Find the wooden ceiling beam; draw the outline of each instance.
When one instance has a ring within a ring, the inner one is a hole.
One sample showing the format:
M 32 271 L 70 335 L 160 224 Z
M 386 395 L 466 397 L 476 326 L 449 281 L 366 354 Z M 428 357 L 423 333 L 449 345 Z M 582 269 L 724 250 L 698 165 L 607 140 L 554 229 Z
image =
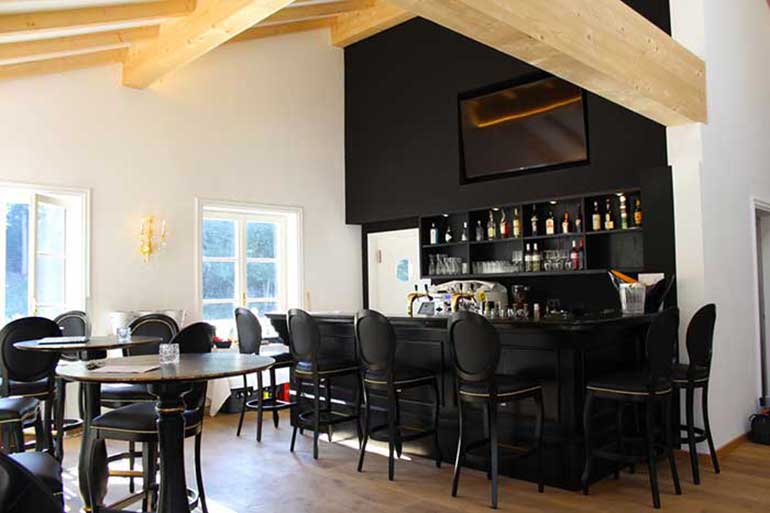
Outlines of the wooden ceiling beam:
M 41 11 L 19 14 L 0 15 L 0 34 L 7 34 L 16 32 L 23 33 L 61 28 L 79 27 L 128 21 L 145 20 L 156 20 L 160 22 L 172 17 L 183 16 L 192 12 L 195 7 L 195 0 L 165 0 L 142 3 L 116 4 L 99 7 L 91 7 L 75 9 L 51 11 Z
M 124 85 L 136 88 L 143 88 L 147 87 L 174 70 L 187 64 L 267 18 L 291 3 L 291 0 L 200 0 L 194 13 L 182 20 L 162 25 L 159 37 L 150 42 L 136 45 L 131 48 L 124 63 L 123 78 Z
M 277 12 L 264 20 L 264 23 L 284 23 L 312 18 L 334 16 L 349 12 L 367 8 L 374 5 L 374 0 L 338 0 L 333 1 L 318 3 L 291 5 Z
M 400 7 L 567 80 L 664 125 L 670 126 L 707 121 L 705 73 L 704 62 L 620 0 L 389 0 Z
M 110 49 L 102 51 L 65 56 L 56 58 L 11 64 L 0 66 L 0 80 L 6 80 L 22 78 L 35 75 L 58 73 L 95 66 L 118 63 L 124 59 L 127 49 Z
M 332 45 L 339 47 L 344 47 L 374 35 L 416 17 L 416 15 L 388 2 L 378 1 L 369 8 L 343 14 L 336 17 L 331 30 Z
M 259 24 L 243 32 L 231 39 L 228 43 L 232 43 L 281 35 L 286 34 L 319 29 L 330 27 L 333 22 L 333 18 L 328 17 L 324 18 L 319 18 L 287 23 L 271 24 L 267 25 Z
M 120 30 L 83 34 L 73 36 L 0 44 L 0 61 L 26 61 L 47 59 L 46 55 L 70 52 L 79 52 L 92 49 L 121 46 L 128 47 L 132 42 L 158 36 L 158 26 L 146 26 Z

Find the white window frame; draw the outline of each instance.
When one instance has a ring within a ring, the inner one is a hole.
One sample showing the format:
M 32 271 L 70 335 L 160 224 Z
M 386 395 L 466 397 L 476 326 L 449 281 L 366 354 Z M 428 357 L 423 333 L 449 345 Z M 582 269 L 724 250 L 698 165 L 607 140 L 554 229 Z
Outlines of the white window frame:
M 203 306 L 207 304 L 230 303 L 246 307 L 249 303 L 262 302 L 278 302 L 280 311 L 293 307 L 302 307 L 302 292 L 304 285 L 304 272 L 302 248 L 302 207 L 296 207 L 246 203 L 196 198 L 195 207 L 196 224 L 195 241 L 195 256 L 196 311 L 199 317 L 203 318 Z M 202 249 L 202 237 L 203 220 L 216 218 L 236 221 L 235 257 L 204 257 Z M 236 271 L 235 296 L 232 300 L 228 299 L 203 299 L 203 261 L 218 261 L 235 262 Z M 252 262 L 276 262 L 278 293 L 276 298 L 243 297 L 242 293 L 247 291 L 247 265 Z M 277 225 L 277 234 L 276 254 L 274 258 L 251 258 L 246 255 L 246 225 L 250 222 L 267 222 Z

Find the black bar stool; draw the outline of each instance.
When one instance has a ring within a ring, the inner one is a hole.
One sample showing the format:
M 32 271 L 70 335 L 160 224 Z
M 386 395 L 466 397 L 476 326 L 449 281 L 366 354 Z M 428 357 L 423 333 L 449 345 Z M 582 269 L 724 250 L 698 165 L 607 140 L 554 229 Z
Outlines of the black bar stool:
M 320 357 L 321 341 L 320 330 L 316 321 L 311 315 L 301 309 L 291 309 L 287 314 L 287 323 L 291 353 L 295 360 L 293 371 L 293 379 L 297 396 L 297 412 L 289 451 L 294 451 L 297 429 L 313 429 L 313 457 L 318 460 L 318 440 L 321 427 L 325 426 L 331 439 L 330 429 L 334 424 L 355 420 L 360 445 L 362 438 L 360 419 L 360 389 L 359 366 L 356 361 L 342 357 Z M 351 375 L 357 383 L 352 414 L 332 410 L 331 396 L 332 379 Z M 313 410 L 301 411 L 300 402 L 305 384 L 310 384 L 313 389 Z M 321 410 L 321 384 L 325 387 L 325 408 Z
M 269 354 L 275 361 L 274 365 L 270 367 L 269 372 L 270 381 L 269 385 L 270 397 L 264 398 L 263 380 L 261 371 L 257 373 L 257 399 L 249 401 L 248 387 L 246 375 L 243 376 L 243 401 L 236 436 L 240 436 L 246 409 L 255 409 L 257 413 L 257 442 L 261 441 L 263 414 L 264 410 L 272 411 L 273 422 L 276 429 L 279 425 L 279 411 L 292 407 L 293 403 L 277 399 L 276 369 L 290 367 L 295 363 L 291 353 L 284 352 L 276 354 Z M 262 330 L 258 319 L 248 308 L 236 308 L 234 313 L 238 338 L 239 352 L 243 354 L 254 354 L 259 355 L 262 342 Z
M 647 462 L 654 507 L 660 509 L 660 498 L 657 474 L 657 452 L 655 412 L 658 407 L 662 407 L 664 420 L 664 436 L 663 453 L 669 460 L 676 495 L 682 494 L 675 460 L 673 455 L 672 404 L 672 389 L 673 354 L 679 319 L 678 308 L 669 308 L 656 316 L 648 329 L 646 340 L 647 369 L 616 372 L 592 380 L 587 384 L 584 411 L 584 428 L 586 460 L 582 481 L 583 494 L 588 494 L 592 467 L 595 457 L 617 462 L 621 466 Z M 596 398 L 618 402 L 616 447 L 610 446 L 593 449 L 592 438 L 593 406 Z M 645 405 L 645 425 L 646 455 L 630 455 L 624 449 L 624 438 L 622 428 L 622 417 L 623 407 L 630 402 Z M 619 477 L 619 468 L 614 475 Z
M 490 468 L 488 474 L 492 482 L 491 500 L 492 508 L 496 509 L 498 501 L 498 462 L 499 454 L 497 416 L 498 406 L 530 398 L 534 399 L 537 409 L 534 431 L 534 444 L 517 455 L 525 457 L 537 451 L 539 470 L 538 492 L 544 491 L 542 441 L 544 413 L 541 384 L 519 376 L 496 374 L 502 349 L 496 328 L 484 317 L 471 312 L 463 312 L 452 314 L 448 325 L 450 347 L 455 367 L 455 391 L 458 405 L 459 427 L 458 445 L 452 485 L 452 497 L 457 495 L 461 467 L 467 451 L 490 444 Z M 471 443 L 465 441 L 463 413 L 463 402 L 481 404 L 485 408 L 488 422 L 489 438 Z
M 716 305 L 708 304 L 698 310 L 689 323 L 686 336 L 686 342 L 689 359 L 689 364 L 676 364 L 673 371 L 673 385 L 677 393 L 684 388 L 686 392 L 686 424 L 679 427 L 680 440 L 688 442 L 694 484 L 700 484 L 698 457 L 696 444 L 707 441 L 713 466 L 715 473 L 721 473 L 711 433 L 708 409 L 708 393 L 714 329 L 716 317 Z M 701 388 L 702 412 L 704 427 L 700 428 L 694 426 L 694 395 L 697 388 Z M 681 431 L 687 431 L 687 437 L 681 437 Z
M 436 467 L 440 467 L 442 458 L 438 435 L 438 427 L 440 411 L 440 399 L 437 376 L 429 370 L 396 365 L 395 361 L 397 344 L 395 332 L 389 320 L 377 311 L 363 310 L 357 314 L 354 323 L 360 363 L 363 371 L 364 422 L 363 441 L 359 452 L 358 471 L 362 472 L 367 442 L 370 435 L 374 440 L 377 432 L 386 430 L 389 448 L 388 471 L 389 480 L 394 480 L 394 450 L 401 456 L 402 443 L 429 436 L 433 437 Z M 404 435 L 400 423 L 399 393 L 404 390 L 426 386 L 431 387 L 434 396 L 433 413 L 433 424 L 431 428 L 417 431 Z M 387 424 L 371 427 L 371 400 L 370 391 L 386 392 L 387 414 Z

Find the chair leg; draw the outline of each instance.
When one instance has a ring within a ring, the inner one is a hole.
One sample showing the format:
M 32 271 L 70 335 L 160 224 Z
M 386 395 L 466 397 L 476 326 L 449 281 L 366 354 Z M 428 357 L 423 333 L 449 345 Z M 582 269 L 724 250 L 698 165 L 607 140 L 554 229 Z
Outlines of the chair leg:
M 704 429 L 711 457 L 712 463 L 715 473 L 720 474 L 720 468 L 711 432 L 708 408 L 708 383 L 702 389 L 702 412 L 704 424 Z
M 315 375 L 313 384 L 314 390 L 314 417 L 313 450 L 313 458 L 318 460 L 318 443 L 320 431 L 320 416 L 321 412 L 320 403 L 321 402 L 320 395 L 320 387 L 319 378 Z
M 13 452 L 25 452 L 25 446 L 22 422 L 12 423 L 11 433 Z
M 325 389 L 325 410 L 331 418 L 332 405 L 331 392 L 331 379 L 327 377 L 324 391 Z M 330 422 L 326 427 L 328 441 L 331 443 L 333 434 L 333 427 Z
M 396 391 L 391 387 L 388 391 L 388 410 L 387 414 L 388 424 L 388 446 L 389 450 L 388 463 L 388 479 L 392 482 L 394 479 L 394 470 L 395 460 L 394 453 L 397 442 L 397 437 L 396 433 L 397 427 L 397 398 Z
M 275 369 L 272 366 L 269 371 L 270 385 L 270 392 L 272 399 L 272 403 L 274 407 L 272 411 L 273 422 L 276 429 L 279 427 L 279 414 L 277 408 L 275 408 L 277 399 L 277 389 Z
M 537 408 L 537 415 L 535 429 L 536 450 L 538 455 L 538 491 L 543 494 L 544 488 L 544 463 L 543 436 L 544 414 L 544 406 L 543 402 L 542 391 L 539 391 L 534 397 Z
M 401 429 L 401 425 L 400 406 L 399 399 L 398 390 L 394 390 L 395 404 L 395 444 L 396 454 L 399 459 L 401 458 L 403 451 L 403 445 Z
M 201 507 L 203 513 L 208 513 L 208 510 L 206 500 L 202 473 L 201 454 L 201 447 L 202 433 L 195 436 L 195 448 L 194 452 L 196 480 L 197 482 L 198 494 Z
M 583 494 L 588 496 L 589 490 L 589 482 L 593 460 L 593 453 L 591 437 L 592 413 L 592 408 L 594 399 L 592 390 L 587 390 L 585 398 L 583 417 L 584 438 L 585 452 L 585 465 L 583 474 L 581 480 Z
M 688 383 L 686 387 L 686 422 L 688 441 L 689 452 L 692 470 L 693 481 L 696 485 L 700 484 L 699 467 L 696 443 L 694 427 L 694 389 L 692 385 Z
M 64 413 L 66 397 L 66 382 L 61 379 L 56 379 L 56 397 L 55 406 L 56 404 L 54 419 L 56 432 L 55 449 L 54 455 L 57 461 L 61 462 L 63 458 L 63 437 Z
M 364 400 L 364 416 L 363 439 L 359 451 L 358 472 L 362 472 L 370 428 L 370 414 L 371 416 L 368 394 L 364 385 L 363 402 Z
M 297 433 L 301 421 L 299 417 L 301 410 L 302 386 L 302 380 L 295 377 L 297 376 L 292 372 L 290 377 L 292 384 L 295 388 L 296 395 L 295 396 L 296 400 L 294 402 L 295 404 L 290 411 L 296 412 L 290 445 L 290 452 L 294 452 Z
M 676 495 L 681 495 L 681 488 L 676 461 L 674 457 L 673 446 L 673 430 L 672 421 L 673 399 L 672 395 L 668 395 L 663 401 L 665 423 L 664 423 L 667 459 L 668 458 Z
M 258 442 L 261 442 L 263 419 L 264 393 L 263 388 L 262 373 L 258 371 L 257 376 L 257 429 L 256 438 Z
M 622 401 L 617 401 L 616 420 L 616 442 L 618 454 L 624 454 L 623 431 L 623 416 L 625 403 Z M 619 462 L 618 463 L 614 473 L 614 477 L 617 481 L 620 477 L 620 472 L 623 467 L 623 463 Z
M 498 506 L 498 461 L 499 457 L 498 438 L 497 415 L 497 404 L 495 400 L 490 400 L 488 409 L 490 437 L 490 470 L 492 475 L 491 498 L 491 507 L 496 510 Z
M 433 435 L 434 441 L 435 463 L 437 468 L 440 468 L 443 457 L 440 445 L 439 432 L 440 406 L 440 396 L 437 379 L 433 379 L 432 386 L 435 399 L 434 410 Z
M 489 412 L 489 406 L 485 403 L 482 407 L 482 424 L 484 440 L 488 443 L 491 439 L 490 431 Z M 491 481 L 492 477 L 492 473 L 491 466 L 487 466 L 487 480 Z
M 247 391 L 248 389 L 247 382 L 247 378 L 245 374 L 243 376 L 243 398 L 239 421 L 236 436 L 240 436 L 244 419 L 245 413 L 247 408 L 246 404 L 248 399 L 248 395 Z
M 143 446 L 142 456 L 143 464 L 142 462 L 143 476 L 143 488 L 142 511 L 146 512 L 150 511 L 152 496 L 151 484 L 152 480 L 150 474 L 152 471 L 154 463 L 152 461 L 152 443 L 145 443 Z
M 52 419 L 53 421 L 53 406 L 55 394 L 51 391 L 45 398 L 44 407 L 44 446 L 50 454 L 53 454 Z
M 45 429 L 42 418 L 38 412 L 35 419 L 34 423 L 35 439 L 35 447 L 36 451 L 42 451 L 44 448 L 44 440 L 45 436 L 44 431 Z M 21 449 L 22 451 L 26 448 L 23 445 Z
M 457 497 L 460 474 L 460 470 L 464 460 L 464 429 L 463 414 L 462 399 L 458 396 L 457 400 L 458 420 L 458 438 L 456 455 L 452 481 L 451 496 Z
M 363 441 L 363 436 L 361 408 L 361 402 L 364 395 L 364 385 L 362 377 L 358 375 L 356 377 L 356 385 L 354 399 L 354 411 L 356 419 L 356 429 L 359 447 L 359 451 L 362 447 Z
M 645 416 L 645 420 L 647 447 L 647 459 L 650 484 L 654 508 L 659 509 L 661 505 L 657 475 L 657 465 L 656 461 L 654 413 L 655 415 L 655 399 L 650 397 L 646 400 Z
M 133 471 L 135 467 L 135 460 L 134 453 L 136 449 L 135 442 L 131 441 L 128 443 L 129 459 L 129 470 Z M 129 476 L 129 493 L 135 493 L 135 480 L 133 476 Z

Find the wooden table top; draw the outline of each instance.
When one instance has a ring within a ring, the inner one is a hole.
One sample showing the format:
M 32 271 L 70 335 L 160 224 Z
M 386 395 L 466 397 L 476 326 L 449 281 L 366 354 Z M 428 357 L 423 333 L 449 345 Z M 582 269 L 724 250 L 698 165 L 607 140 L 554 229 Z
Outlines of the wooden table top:
M 93 362 L 76 362 L 59 364 L 57 374 L 61 377 L 75 381 L 107 383 L 150 383 L 200 381 L 247 374 L 267 369 L 276 361 L 271 357 L 233 353 L 206 353 L 204 354 L 181 354 L 179 364 L 163 364 L 157 369 L 143 373 L 106 373 L 88 369 L 86 365 Z M 159 365 L 159 355 L 139 356 L 103 359 L 95 362 L 104 365 Z
M 127 339 L 120 339 L 114 335 L 102 336 L 90 337 L 86 342 L 80 343 L 43 343 L 39 340 L 22 341 L 14 344 L 14 347 L 23 350 L 50 352 L 85 351 L 98 351 L 114 349 L 119 349 L 131 346 L 162 342 L 162 338 L 158 337 L 140 336 L 133 336 Z

